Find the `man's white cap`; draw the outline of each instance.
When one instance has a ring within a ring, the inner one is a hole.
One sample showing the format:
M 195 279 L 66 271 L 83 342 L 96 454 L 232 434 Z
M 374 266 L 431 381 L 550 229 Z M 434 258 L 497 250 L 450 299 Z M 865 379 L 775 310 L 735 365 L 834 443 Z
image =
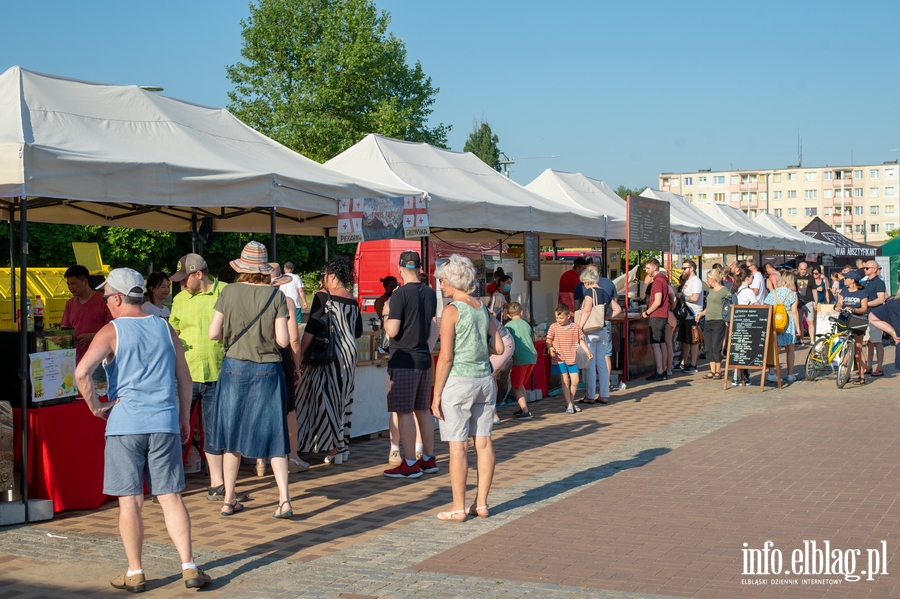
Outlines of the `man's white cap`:
M 144 297 L 144 287 L 145 283 L 144 278 L 141 274 L 134 270 L 129 268 L 119 268 L 111 271 L 104 282 L 95 289 L 101 290 L 107 285 L 116 291 L 122 293 L 128 297 L 139 298 Z

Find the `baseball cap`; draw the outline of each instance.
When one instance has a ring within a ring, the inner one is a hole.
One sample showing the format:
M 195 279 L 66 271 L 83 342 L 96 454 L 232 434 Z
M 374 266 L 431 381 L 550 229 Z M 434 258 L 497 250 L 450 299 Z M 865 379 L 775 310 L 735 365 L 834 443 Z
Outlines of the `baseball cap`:
M 855 270 L 851 270 L 845 273 L 842 273 L 842 278 L 846 278 L 858 281 L 860 280 L 860 276 L 858 272 Z
M 414 251 L 405 251 L 401 253 L 399 264 L 402 267 L 413 269 L 421 267 L 421 260 L 419 254 Z
M 190 253 L 179 259 L 179 269 L 170 277 L 170 281 L 175 282 L 179 282 L 195 272 L 208 268 L 206 261 L 201 255 Z
M 144 278 L 141 274 L 134 270 L 129 268 L 119 268 L 111 271 L 104 282 L 95 289 L 102 290 L 107 285 L 113 289 L 129 297 L 136 298 L 142 298 L 144 295 L 144 287 L 145 283 Z

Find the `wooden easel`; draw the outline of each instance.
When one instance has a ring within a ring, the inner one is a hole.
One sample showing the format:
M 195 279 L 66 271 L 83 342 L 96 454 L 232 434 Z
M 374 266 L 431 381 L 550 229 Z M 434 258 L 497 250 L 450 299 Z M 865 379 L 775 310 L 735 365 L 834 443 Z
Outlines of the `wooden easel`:
M 732 305 L 727 342 L 727 348 L 723 389 L 727 389 L 729 369 L 761 370 L 760 391 L 765 389 L 765 370 L 770 367 L 775 369 L 779 390 L 782 386 L 777 341 L 773 319 L 773 306 L 762 304 L 753 304 L 749 305 Z

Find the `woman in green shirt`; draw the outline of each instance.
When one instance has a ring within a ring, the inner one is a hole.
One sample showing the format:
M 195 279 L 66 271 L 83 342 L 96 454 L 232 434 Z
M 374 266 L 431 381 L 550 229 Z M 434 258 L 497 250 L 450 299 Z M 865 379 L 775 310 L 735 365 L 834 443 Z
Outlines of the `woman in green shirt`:
M 702 378 L 720 380 L 724 377 L 721 368 L 722 352 L 726 323 L 723 318 L 723 301 L 729 294 L 729 290 L 722 285 L 723 271 L 713 268 L 707 274 L 706 281 L 710 288 L 706 300 L 706 308 L 699 314 L 697 318 L 705 317 L 704 332 L 707 354 L 710 365 L 710 372 Z

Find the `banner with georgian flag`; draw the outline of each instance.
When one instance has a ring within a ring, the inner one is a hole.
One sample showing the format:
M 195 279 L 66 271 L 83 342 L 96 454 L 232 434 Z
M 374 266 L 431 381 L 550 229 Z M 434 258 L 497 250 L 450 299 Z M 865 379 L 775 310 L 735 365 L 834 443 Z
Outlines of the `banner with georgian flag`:
M 422 196 L 409 196 L 405 197 L 344 199 L 339 201 L 338 226 L 338 244 L 387 239 L 400 239 L 427 236 L 430 232 L 428 219 L 426 199 Z

